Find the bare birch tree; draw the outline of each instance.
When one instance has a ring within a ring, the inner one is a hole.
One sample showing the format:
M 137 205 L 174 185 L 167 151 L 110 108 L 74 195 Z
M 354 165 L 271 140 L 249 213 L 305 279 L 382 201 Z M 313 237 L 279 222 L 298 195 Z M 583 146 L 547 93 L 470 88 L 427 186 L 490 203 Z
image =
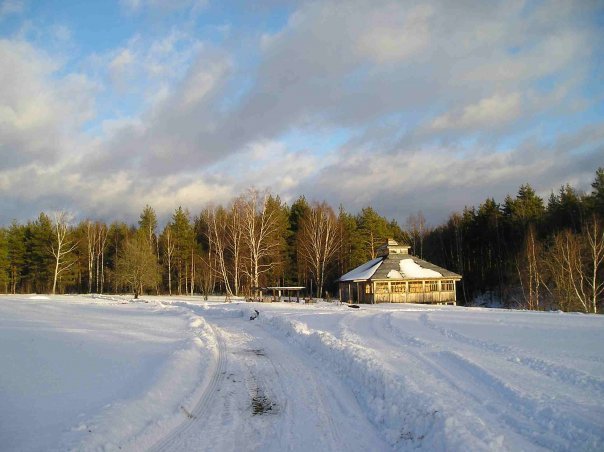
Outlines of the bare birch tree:
M 571 311 L 575 309 L 577 305 L 570 275 L 573 265 L 568 266 L 566 258 L 569 254 L 567 249 L 569 245 L 566 240 L 573 239 L 566 236 L 569 234 L 573 235 L 571 231 L 567 230 L 555 235 L 551 245 L 548 250 L 544 260 L 547 271 L 547 277 L 548 283 L 545 287 L 553 297 L 559 309 L 566 311 Z M 570 254 L 575 257 L 577 251 L 573 250 Z
M 604 229 L 598 218 L 594 215 L 585 228 L 586 242 L 588 252 L 589 262 L 588 268 L 589 272 L 586 276 L 589 278 L 588 284 L 590 291 L 590 300 L 593 313 L 597 313 L 597 307 L 598 301 L 604 290 L 604 281 L 598 281 L 598 275 L 604 261 Z
M 600 221 L 594 216 L 588 223 L 583 226 L 583 231 L 580 235 L 568 230 L 558 234 L 550 251 L 550 259 L 553 264 L 553 273 L 559 277 L 554 280 L 559 291 L 563 290 L 570 294 L 584 312 L 598 313 L 598 302 L 604 292 L 604 282 L 598 278 L 604 261 L 604 230 Z
M 96 290 L 97 293 L 103 293 L 104 289 L 104 282 L 105 278 L 104 269 L 104 258 L 105 250 L 107 243 L 108 233 L 108 229 L 106 225 L 101 222 L 97 222 L 96 225 Z
M 207 224 L 206 233 L 208 241 L 211 245 L 210 249 L 213 250 L 216 263 L 215 271 L 217 275 L 223 282 L 226 293 L 229 297 L 233 295 L 229 278 L 228 264 L 226 254 L 228 245 L 227 238 L 227 227 L 229 220 L 227 213 L 222 207 L 217 208 L 209 207 L 202 212 L 202 220 Z
M 51 247 L 52 253 L 55 259 L 55 264 L 52 294 L 56 294 L 56 288 L 58 279 L 61 274 L 73 265 L 75 261 L 70 262 L 67 260 L 70 253 L 77 247 L 77 243 L 72 243 L 68 237 L 70 217 L 65 211 L 55 212 L 53 230 L 54 236 L 54 242 Z
M 104 254 L 107 242 L 108 234 L 108 227 L 103 223 L 98 221 L 95 223 L 87 219 L 85 223 L 86 231 L 87 255 L 88 277 L 88 293 L 92 293 L 94 285 L 96 293 L 102 293 L 104 288 Z
M 308 267 L 316 282 L 317 297 L 322 297 L 326 270 L 328 266 L 335 258 L 340 246 L 338 223 L 337 217 L 331 208 L 325 203 L 317 204 L 310 208 L 302 218 L 300 228 L 298 242 L 298 252 L 301 259 Z
M 174 255 L 175 245 L 171 226 L 169 223 L 165 228 L 163 233 L 164 245 L 164 252 L 165 260 L 167 265 L 168 283 L 168 287 L 169 295 L 172 295 L 172 260 Z
M 245 271 L 250 279 L 251 286 L 256 292 L 260 284 L 260 276 L 269 271 L 278 263 L 272 259 L 278 250 L 279 243 L 274 237 L 277 231 L 278 226 L 277 219 L 277 213 L 268 207 L 269 195 L 266 191 L 261 193 L 255 189 L 250 189 L 242 199 L 243 203 L 242 208 L 245 243 L 248 251 L 248 265 Z
M 242 253 L 244 232 L 243 217 L 243 202 L 242 198 L 237 198 L 231 205 L 227 227 L 227 246 L 230 252 L 231 258 L 231 270 L 233 285 L 233 289 L 235 296 L 239 295 L 241 279 Z
M 427 232 L 426 227 L 426 221 L 422 211 L 420 210 L 416 215 L 412 214 L 407 219 L 407 231 L 412 240 L 412 247 L 415 254 L 422 258 L 423 258 L 423 243 Z
M 524 304 L 529 310 L 538 310 L 542 308 L 541 303 L 541 289 L 543 286 L 543 278 L 541 266 L 541 247 L 535 236 L 534 228 L 531 224 L 528 229 L 522 254 L 517 260 L 516 265 L 523 296 Z
M 86 233 L 87 253 L 88 275 L 88 293 L 92 293 L 93 281 L 93 272 L 95 252 L 96 238 L 95 236 L 96 230 L 92 221 L 90 220 L 86 220 Z

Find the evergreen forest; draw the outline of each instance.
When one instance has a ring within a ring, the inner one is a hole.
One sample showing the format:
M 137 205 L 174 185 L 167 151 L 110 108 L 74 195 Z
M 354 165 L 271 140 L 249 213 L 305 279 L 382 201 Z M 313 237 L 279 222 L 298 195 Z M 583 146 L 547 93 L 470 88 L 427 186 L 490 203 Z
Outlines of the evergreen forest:
M 444 223 L 436 226 L 427 224 L 421 211 L 408 215 L 405 225 L 384 217 L 369 205 L 356 213 L 301 197 L 289 205 L 270 192 L 250 189 L 225 205 L 210 205 L 195 214 L 180 206 L 175 209 L 168 222 L 161 229 L 154 208 L 147 205 L 140 214 L 137 224 L 108 223 L 100 219 L 83 219 L 76 221 L 66 212 L 43 213 L 24 224 L 15 221 L 0 228 L 0 291 L 6 293 L 117 293 L 185 295 L 196 294 L 252 297 L 261 286 L 306 286 L 308 296 L 337 298 L 337 277 L 376 256 L 377 249 L 389 238 L 411 245 L 412 254 L 461 274 L 463 278 L 458 286 L 457 303 L 464 305 L 490 305 L 537 310 L 599 312 L 604 296 L 604 168 L 598 168 L 589 192 L 583 193 L 566 184 L 544 201 L 528 183 L 501 201 L 489 197 L 481 204 L 452 213 Z

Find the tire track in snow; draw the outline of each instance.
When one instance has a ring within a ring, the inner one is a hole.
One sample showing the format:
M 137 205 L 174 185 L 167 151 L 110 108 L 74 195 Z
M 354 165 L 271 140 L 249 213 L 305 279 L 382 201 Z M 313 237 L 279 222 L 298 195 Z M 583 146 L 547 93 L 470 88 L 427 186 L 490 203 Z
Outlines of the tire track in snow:
M 595 449 L 602 432 L 600 422 L 589 412 L 589 408 L 578 406 L 569 407 L 563 412 L 556 408 L 556 404 L 552 405 L 548 396 L 537 398 L 516 389 L 483 367 L 458 353 L 447 350 L 424 351 L 414 355 L 437 371 L 460 391 L 480 405 L 484 405 L 514 431 L 544 447 L 555 450 L 563 450 L 573 447 L 586 450 Z M 511 347 L 483 340 L 468 337 L 448 328 L 437 325 L 429 319 L 428 314 L 424 313 L 419 319 L 422 325 L 462 344 L 495 354 L 509 362 L 520 365 L 541 375 L 555 379 L 563 383 L 568 383 L 567 374 L 576 377 L 569 382 L 582 389 L 599 390 L 598 380 L 580 372 L 535 358 L 523 356 Z M 584 376 L 596 386 L 584 385 Z M 392 324 L 393 329 L 398 329 Z
M 390 350 L 390 356 L 407 364 L 411 361 L 420 372 L 424 371 L 438 380 L 440 388 L 448 387 L 449 396 L 461 406 L 465 406 L 469 400 L 475 405 L 474 412 L 486 410 L 484 416 L 494 418 L 494 422 L 501 421 L 514 433 L 530 442 L 552 450 L 564 450 L 571 446 L 582 445 L 578 448 L 593 449 L 601 435 L 601 428 L 597 420 L 591 419 L 588 413 L 580 413 L 570 416 L 557 410 L 544 400 L 531 397 L 518 391 L 479 365 L 455 352 L 443 350 L 439 347 L 400 332 L 391 322 L 392 314 L 375 315 L 368 324 L 375 338 L 394 347 L 404 347 L 404 351 Z M 345 326 L 343 330 L 349 340 L 354 341 L 356 335 Z
M 598 393 L 604 397 L 604 381 L 583 372 L 563 366 L 551 363 L 539 358 L 528 356 L 511 347 L 483 340 L 468 337 L 454 330 L 438 325 L 429 319 L 428 314 L 422 313 L 419 318 L 422 325 L 448 338 L 463 344 L 494 353 L 504 358 L 506 361 L 526 367 L 540 374 L 566 384 L 570 383 L 583 390 L 587 389 Z
M 465 407 L 468 403 L 459 394 L 465 394 L 457 383 L 459 378 L 443 371 L 441 366 L 428 356 L 437 356 L 435 350 L 439 349 L 435 345 L 413 336 L 403 333 L 392 324 L 392 313 L 374 315 L 368 323 L 373 334 L 380 342 L 388 344 L 397 350 L 389 350 L 390 355 L 405 366 L 412 365 L 415 371 L 422 375 L 421 381 L 427 386 L 434 385 L 439 388 L 439 392 L 433 396 L 440 402 L 439 410 L 444 414 L 451 415 L 446 406 L 454 406 Z M 488 427 L 484 422 L 476 422 L 474 415 L 468 417 L 465 410 L 461 409 L 454 415 L 459 418 L 465 418 L 462 422 L 465 428 L 477 437 L 484 439 L 488 445 L 487 449 L 500 448 L 499 439 Z M 524 436 L 520 430 L 514 425 L 509 425 L 513 432 L 519 436 Z M 402 345 L 404 350 L 399 350 Z
M 265 342 L 263 349 L 266 353 L 258 357 L 267 361 L 270 365 L 276 378 L 269 383 L 268 379 L 255 377 L 267 386 L 279 386 L 282 391 L 283 397 L 281 397 L 281 409 L 286 410 L 287 406 L 287 395 L 291 388 L 285 387 L 283 382 L 288 380 L 282 376 L 296 374 L 299 378 L 303 378 L 306 384 L 302 386 L 298 386 L 307 394 L 306 400 L 312 403 L 316 410 L 318 417 L 322 420 L 321 425 L 324 426 L 324 432 L 331 438 L 331 445 L 330 449 L 337 449 L 342 443 L 342 436 L 340 426 L 333 420 L 333 416 L 329 414 L 330 410 L 326 403 L 330 398 L 326 393 L 322 384 L 313 371 L 312 371 L 297 360 L 288 361 L 287 368 L 283 363 L 274 360 L 271 356 L 271 348 L 276 346 L 267 347 Z M 264 334 L 265 333 L 275 340 L 278 347 L 283 347 L 282 343 L 275 335 L 260 326 Z
M 178 441 L 188 433 L 195 426 L 201 424 L 206 417 L 210 415 L 210 409 L 224 375 L 227 362 L 226 347 L 223 337 L 215 326 L 209 324 L 216 338 L 217 344 L 217 361 L 211 378 L 207 386 L 203 392 L 198 402 L 190 413 L 186 413 L 188 417 L 181 424 L 152 446 L 149 450 L 156 452 L 178 449 Z
M 579 450 L 589 450 L 596 446 L 601 436 L 600 424 L 586 417 L 574 416 L 556 410 L 542 400 L 529 397 L 521 393 L 481 366 L 455 352 L 449 351 L 428 352 L 423 358 L 427 364 L 431 365 L 436 369 L 463 394 L 477 404 L 485 407 L 490 414 L 500 419 L 515 432 L 543 447 L 552 450 L 566 450 L 571 446 Z

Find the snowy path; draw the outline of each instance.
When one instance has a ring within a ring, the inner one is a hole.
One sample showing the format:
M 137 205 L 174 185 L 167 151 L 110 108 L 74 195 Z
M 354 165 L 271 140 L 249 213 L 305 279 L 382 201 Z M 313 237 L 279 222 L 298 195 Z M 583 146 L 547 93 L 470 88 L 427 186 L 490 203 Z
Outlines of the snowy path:
M 604 450 L 604 316 L 401 305 L 362 306 L 360 310 L 324 303 L 308 306 L 294 304 L 216 303 L 188 297 L 184 299 L 149 297 L 149 303 L 127 303 L 125 298 L 56 297 L 48 300 L 0 296 L 0 420 L 0 450 L 44 451 L 49 450 L 101 451 L 128 450 L 178 451 L 197 450 L 239 451 L 244 450 L 280 451 L 333 450 L 365 451 L 408 450 Z M 250 321 L 255 308 L 261 315 Z
M 205 450 L 238 451 L 245 450 L 280 451 L 285 450 L 349 450 L 354 451 L 387 450 L 388 446 L 364 416 L 352 392 L 338 381 L 338 377 L 322 369 L 303 354 L 296 353 L 279 336 L 275 337 L 263 324 L 220 310 L 214 311 L 197 309 L 196 313 L 202 315 L 211 323 L 225 345 L 221 359 L 225 364 L 217 366 L 220 377 L 216 385 L 209 389 L 212 407 L 200 406 L 208 409 L 204 416 L 196 410 L 195 417 L 170 434 L 152 449 L 160 451 Z

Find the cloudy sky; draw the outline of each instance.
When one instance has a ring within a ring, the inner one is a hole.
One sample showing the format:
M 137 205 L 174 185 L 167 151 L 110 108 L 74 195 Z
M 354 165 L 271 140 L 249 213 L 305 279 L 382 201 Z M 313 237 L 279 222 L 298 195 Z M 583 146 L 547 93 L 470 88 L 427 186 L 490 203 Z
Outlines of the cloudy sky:
M 56 1 L 0 0 L 0 224 L 34 218 L 41 211 L 68 209 L 80 217 L 134 221 L 147 202 L 164 218 L 181 204 L 195 213 L 209 202 L 224 203 L 250 186 L 267 187 L 290 202 L 302 193 L 310 200 L 326 200 L 354 212 L 367 205 L 400 222 L 421 208 L 432 224 L 442 222 L 450 213 L 494 195 L 498 201 L 528 181 L 545 197 L 566 182 L 587 191 L 598 166 L 604 166 L 604 5 L 601 1 L 416 1 L 348 0 L 344 1 L 148 0 Z

